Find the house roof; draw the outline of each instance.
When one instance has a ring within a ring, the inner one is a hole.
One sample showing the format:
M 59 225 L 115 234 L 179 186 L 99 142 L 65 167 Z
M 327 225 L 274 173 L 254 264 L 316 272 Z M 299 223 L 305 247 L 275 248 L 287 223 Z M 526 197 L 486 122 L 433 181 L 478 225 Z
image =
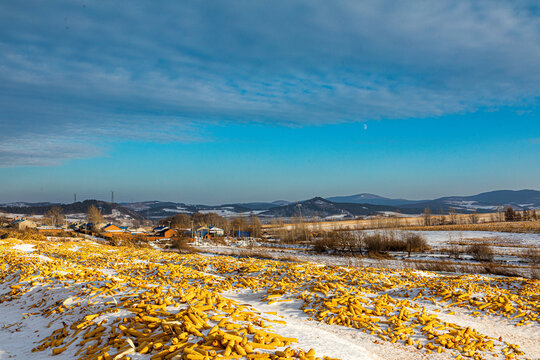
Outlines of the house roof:
M 110 223 L 106 225 L 101 229 L 104 230 L 111 228 L 122 229 L 116 225 L 115 225 L 111 223 Z

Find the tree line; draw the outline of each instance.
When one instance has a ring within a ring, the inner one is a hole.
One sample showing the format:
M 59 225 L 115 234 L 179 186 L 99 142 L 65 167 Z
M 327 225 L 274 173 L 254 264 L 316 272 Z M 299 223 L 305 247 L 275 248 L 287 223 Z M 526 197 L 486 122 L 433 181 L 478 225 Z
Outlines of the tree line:
M 464 217 L 459 218 L 457 215 L 456 210 L 450 207 L 447 216 L 441 208 L 440 215 L 434 215 L 429 207 L 426 207 L 422 215 L 424 225 L 427 226 L 446 225 L 447 224 L 452 225 L 460 223 L 466 223 L 477 224 L 479 221 L 479 216 L 476 210 Z M 538 216 L 535 210 L 527 210 L 515 211 L 510 205 L 505 208 L 499 207 L 496 213 L 492 213 L 491 220 L 493 222 L 500 222 L 504 221 L 508 222 L 537 220 Z
M 196 229 L 202 226 L 213 226 L 223 229 L 226 235 L 231 235 L 237 231 L 250 232 L 251 237 L 260 237 L 262 228 L 260 219 L 256 215 L 252 214 L 249 216 L 236 216 L 230 219 L 213 212 L 205 213 L 196 212 L 191 215 L 182 213 L 160 220 L 159 225 L 168 226 L 173 229 Z

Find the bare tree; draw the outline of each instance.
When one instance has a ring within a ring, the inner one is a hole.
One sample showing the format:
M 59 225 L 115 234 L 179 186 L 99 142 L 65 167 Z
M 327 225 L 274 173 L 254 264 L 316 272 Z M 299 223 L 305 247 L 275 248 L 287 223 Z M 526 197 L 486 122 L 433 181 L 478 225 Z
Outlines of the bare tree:
M 451 208 L 450 206 L 449 211 L 450 224 L 456 224 L 457 222 L 457 216 L 456 211 L 452 206 Z
M 94 224 L 99 224 L 97 223 L 103 222 L 104 218 L 101 212 L 95 205 L 91 205 L 88 210 L 87 214 L 87 218 L 88 222 L 90 222 Z
M 248 222 L 245 216 L 237 216 L 233 218 L 231 222 L 231 226 L 233 233 L 236 231 L 247 231 L 248 229 Z
M 250 216 L 249 221 L 249 230 L 251 234 L 252 237 L 260 237 L 261 235 L 261 228 L 262 228 L 260 220 L 257 216 L 252 213 Z
M 173 228 L 179 229 L 184 228 L 189 228 L 191 225 L 191 218 L 189 215 L 185 214 L 177 214 L 173 216 L 168 218 L 164 221 L 160 222 L 164 225 L 166 224 L 168 225 L 170 221 L 170 227 Z
M 430 226 L 431 224 L 431 209 L 428 207 L 427 206 L 424 210 L 423 216 L 424 220 L 424 226 Z
M 509 207 L 507 207 L 504 213 L 505 217 L 505 221 L 515 221 L 516 219 L 516 213 L 510 205 Z
M 61 207 L 57 206 L 54 206 L 46 212 L 45 216 L 48 218 L 52 225 L 56 226 L 62 222 L 64 218 Z
M 474 211 L 469 215 L 471 223 L 473 224 L 477 224 L 479 219 L 478 215 L 476 211 L 476 210 Z
M 497 209 L 498 221 L 501 222 L 505 221 L 505 212 L 503 207 L 499 205 Z

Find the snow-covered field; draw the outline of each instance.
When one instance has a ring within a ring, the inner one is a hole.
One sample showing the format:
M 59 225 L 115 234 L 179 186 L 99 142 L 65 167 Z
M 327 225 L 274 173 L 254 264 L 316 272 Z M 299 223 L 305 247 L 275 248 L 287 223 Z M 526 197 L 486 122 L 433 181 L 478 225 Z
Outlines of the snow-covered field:
M 540 280 L 472 275 L 455 276 L 423 271 L 340 266 L 219 256 L 183 255 L 151 249 L 139 249 L 102 245 L 86 240 L 47 242 L 6 239 L 0 242 L 0 359 L 45 359 L 54 355 L 59 359 L 255 359 L 275 356 L 310 359 L 313 352 L 319 357 L 346 359 L 450 359 L 469 356 L 475 359 L 540 359 Z
M 494 253 L 493 260 L 498 264 L 525 268 L 523 274 L 527 274 L 532 263 L 528 260 L 529 253 L 540 250 L 540 233 L 515 233 L 476 231 L 414 231 L 392 230 L 363 230 L 351 232 L 356 233 L 372 234 L 379 232 L 399 238 L 405 233 L 411 233 L 420 234 L 427 242 L 429 249 L 420 253 L 390 252 L 391 258 L 385 259 L 380 258 L 376 259 L 357 257 L 353 259 L 345 254 L 327 254 L 313 253 L 311 244 L 284 244 L 276 241 L 234 240 L 225 246 L 206 241 L 199 241 L 194 245 L 202 252 L 211 253 L 237 255 L 242 249 L 261 253 L 274 258 L 294 257 L 302 261 L 308 261 L 331 265 L 349 265 L 400 268 L 414 267 L 414 263 L 422 262 L 449 261 L 464 264 L 482 264 L 467 253 L 467 247 L 476 243 L 488 244 Z M 457 254 L 450 253 L 456 249 L 461 253 Z
M 514 247 L 527 247 L 531 246 L 540 247 L 540 234 L 536 233 L 515 233 L 501 232 L 479 231 L 414 231 L 390 230 L 398 235 L 405 232 L 421 234 L 426 240 L 431 248 L 439 248 L 448 246 L 455 242 L 460 241 L 487 240 L 491 240 L 493 244 L 500 243 L 505 243 Z M 376 232 L 373 230 L 365 230 L 362 232 L 371 233 Z

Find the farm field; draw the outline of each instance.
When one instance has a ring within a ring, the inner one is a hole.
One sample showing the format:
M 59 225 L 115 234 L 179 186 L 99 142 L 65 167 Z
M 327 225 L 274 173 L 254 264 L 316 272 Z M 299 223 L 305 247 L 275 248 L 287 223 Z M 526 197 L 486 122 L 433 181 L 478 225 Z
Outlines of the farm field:
M 401 269 L 405 268 L 430 269 L 445 268 L 446 271 L 480 273 L 486 272 L 486 266 L 504 268 L 509 274 L 530 277 L 540 277 L 540 233 L 518 233 L 475 231 L 417 231 L 395 230 L 356 230 L 349 232 L 356 235 L 369 235 L 380 234 L 387 237 L 399 238 L 403 236 L 412 234 L 419 235 L 425 240 L 428 247 L 425 251 L 408 253 L 403 251 L 389 251 L 388 256 L 378 257 L 360 256 L 359 252 L 351 255 L 348 251 L 338 251 L 318 252 L 314 251 L 314 241 L 308 243 L 286 244 L 274 241 L 234 241 L 226 245 L 204 241 L 196 243 L 196 249 L 205 253 L 228 255 L 247 255 L 258 256 L 280 259 L 291 259 L 329 265 L 362 266 Z M 492 259 L 489 263 L 478 261 L 467 251 L 469 247 L 475 244 L 487 244 L 493 252 Z
M 309 262 L 296 262 L 175 253 L 143 248 L 114 247 L 85 240 L 43 241 L 11 239 L 0 240 L 0 358 L 117 359 L 269 359 L 288 358 L 308 359 L 325 358 L 354 359 L 445 359 L 461 358 L 482 359 L 540 359 L 539 280 L 494 276 L 445 274 L 417 270 L 323 265 Z

